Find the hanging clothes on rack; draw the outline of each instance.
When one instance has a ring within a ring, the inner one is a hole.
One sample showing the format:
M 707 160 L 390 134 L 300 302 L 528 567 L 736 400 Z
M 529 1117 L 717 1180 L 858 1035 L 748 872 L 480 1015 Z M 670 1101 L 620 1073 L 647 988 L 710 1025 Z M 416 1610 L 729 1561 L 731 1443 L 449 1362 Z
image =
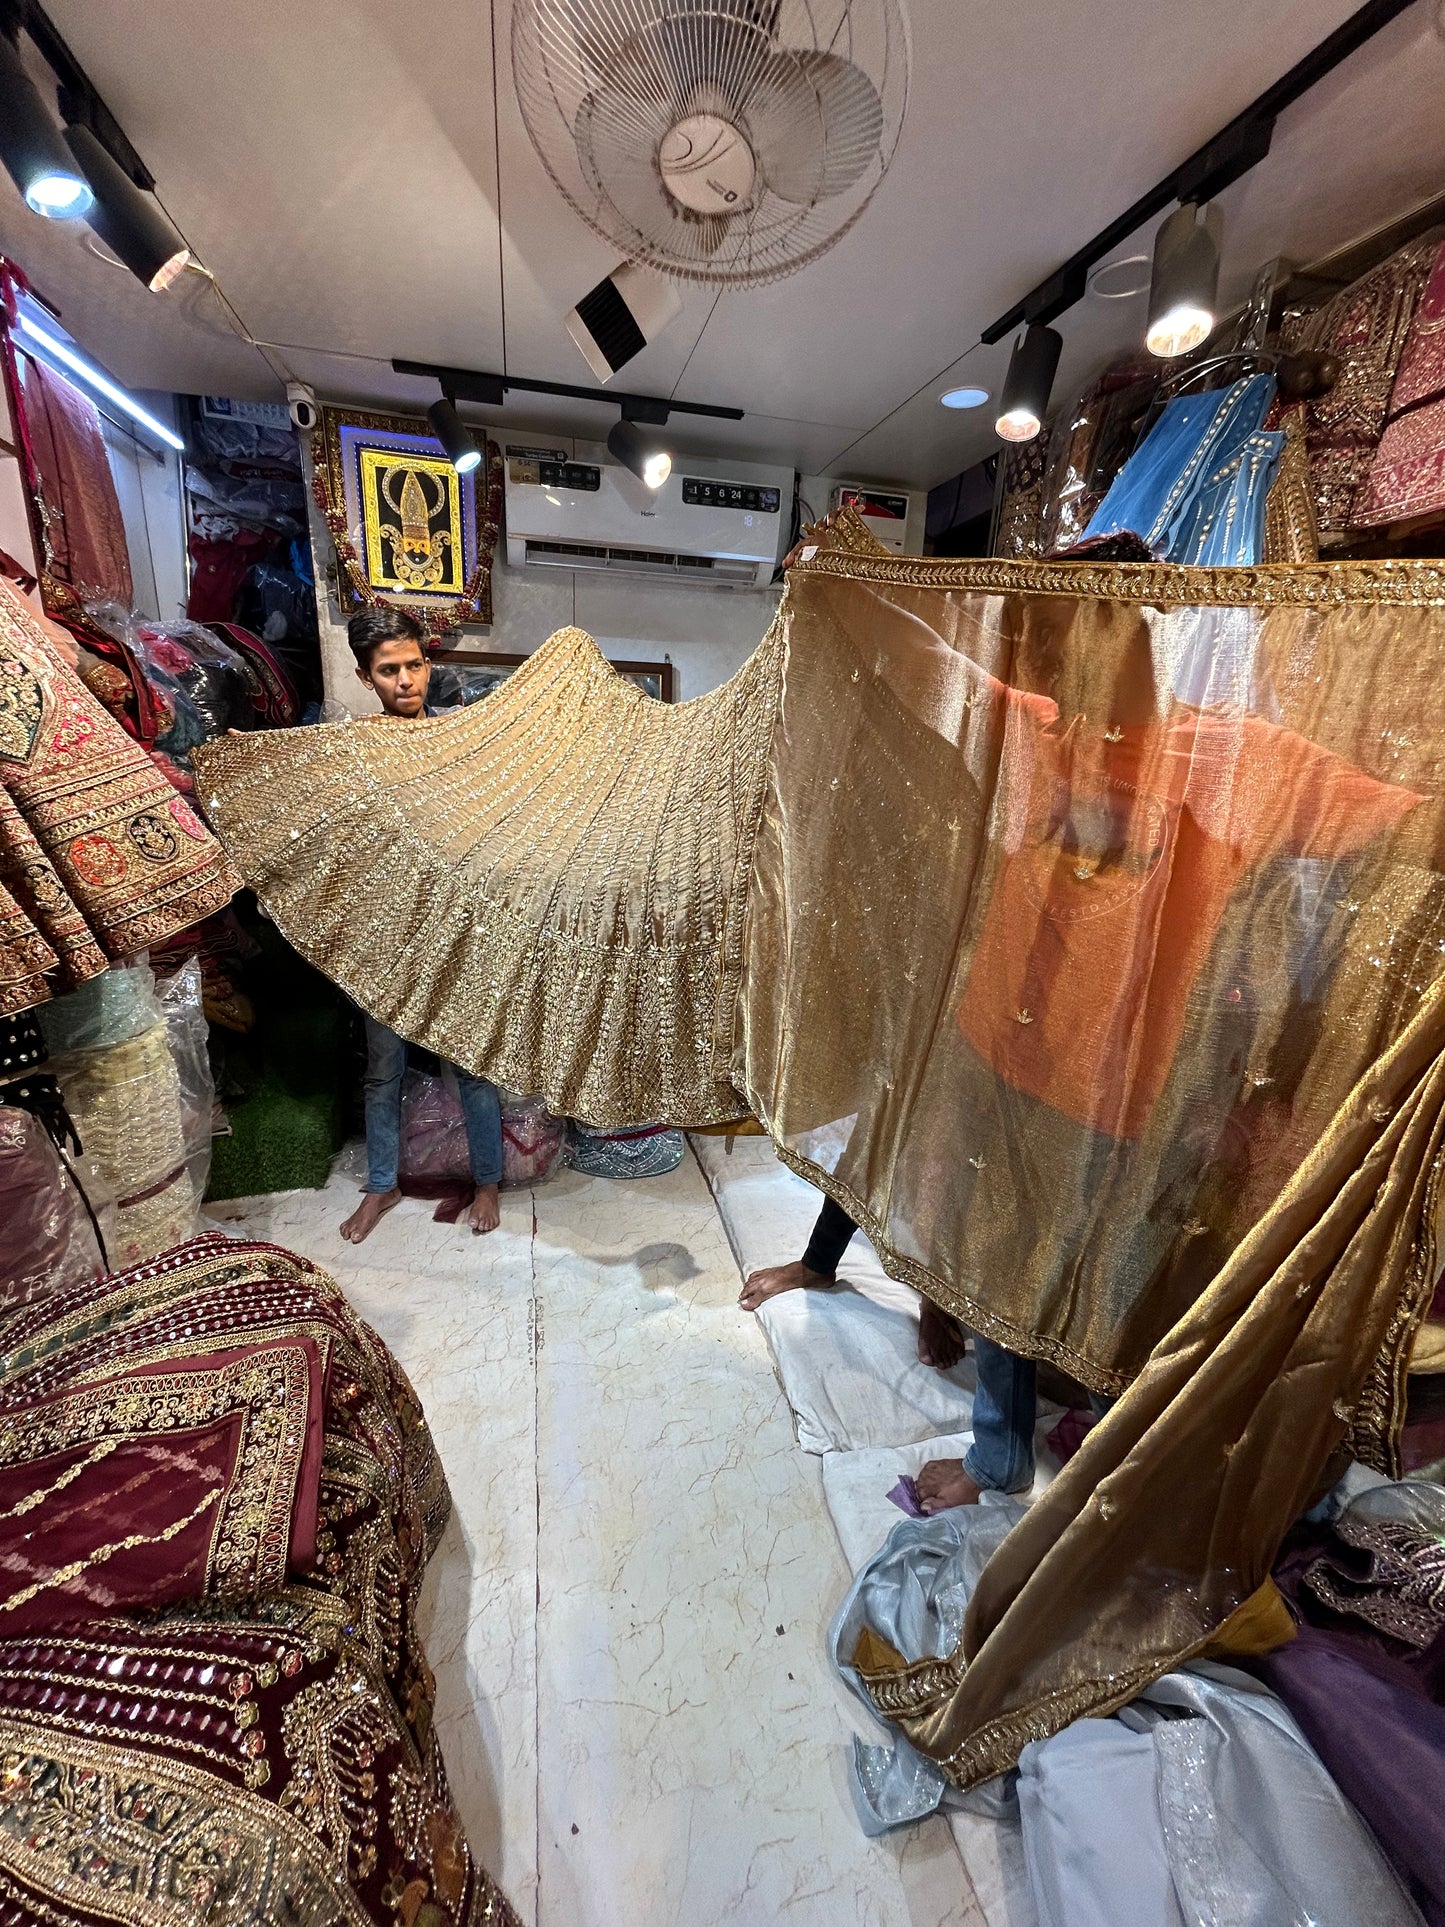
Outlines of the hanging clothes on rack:
M 1389 415 L 1352 520 L 1355 527 L 1371 527 L 1445 510 L 1445 247 L 1443 243 L 1436 253 L 1411 329 L 1389 404 Z
M 1262 427 L 1275 393 L 1274 376 L 1260 373 L 1243 377 L 1224 388 L 1175 396 L 1116 478 L 1083 533 L 1086 541 L 1131 531 L 1162 561 L 1220 566 L 1256 564 L 1262 557 L 1267 499 L 1284 447 L 1284 434 Z

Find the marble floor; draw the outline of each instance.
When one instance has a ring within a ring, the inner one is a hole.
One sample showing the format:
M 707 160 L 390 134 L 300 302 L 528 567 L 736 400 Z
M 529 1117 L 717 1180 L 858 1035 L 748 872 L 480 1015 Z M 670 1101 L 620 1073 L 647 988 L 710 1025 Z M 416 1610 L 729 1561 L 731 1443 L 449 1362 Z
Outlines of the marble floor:
M 456 1511 L 428 1580 L 425 1630 L 447 1763 L 472 1844 L 534 1927 L 765 1927 L 987 1927 L 950 1832 L 940 1819 L 882 1840 L 866 1840 L 855 1821 L 843 1769 L 853 1712 L 824 1662 L 824 1629 L 849 1579 L 824 1503 L 819 1459 L 800 1451 L 757 1321 L 738 1312 L 739 1271 L 701 1169 L 691 1155 L 667 1178 L 614 1183 L 568 1175 L 504 1196 L 501 1231 L 483 1240 L 431 1221 L 431 1206 L 406 1200 L 358 1250 L 336 1233 L 356 1194 L 355 1166 L 344 1158 L 327 1188 L 211 1207 L 217 1220 L 298 1250 L 330 1270 L 403 1361 L 425 1405 L 451 1482 Z

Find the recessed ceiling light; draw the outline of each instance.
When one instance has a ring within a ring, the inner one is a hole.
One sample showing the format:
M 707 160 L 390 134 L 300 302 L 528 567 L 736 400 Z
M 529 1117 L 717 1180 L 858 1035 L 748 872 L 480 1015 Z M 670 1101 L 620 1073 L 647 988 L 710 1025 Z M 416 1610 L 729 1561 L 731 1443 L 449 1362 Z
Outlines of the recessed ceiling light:
M 961 386 L 947 391 L 939 397 L 941 404 L 947 408 L 960 410 L 976 408 L 985 404 L 990 398 L 988 389 L 976 386 Z

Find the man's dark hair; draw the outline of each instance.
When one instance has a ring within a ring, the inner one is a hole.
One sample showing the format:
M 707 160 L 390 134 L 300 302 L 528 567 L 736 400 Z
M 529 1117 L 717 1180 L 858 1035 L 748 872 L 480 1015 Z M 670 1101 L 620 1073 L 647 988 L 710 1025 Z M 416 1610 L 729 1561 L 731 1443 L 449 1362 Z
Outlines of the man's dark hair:
M 369 673 L 372 656 L 379 646 L 392 641 L 409 640 L 422 644 L 423 636 L 420 625 L 402 609 L 383 606 L 371 606 L 353 615 L 348 622 L 348 643 L 360 669 Z

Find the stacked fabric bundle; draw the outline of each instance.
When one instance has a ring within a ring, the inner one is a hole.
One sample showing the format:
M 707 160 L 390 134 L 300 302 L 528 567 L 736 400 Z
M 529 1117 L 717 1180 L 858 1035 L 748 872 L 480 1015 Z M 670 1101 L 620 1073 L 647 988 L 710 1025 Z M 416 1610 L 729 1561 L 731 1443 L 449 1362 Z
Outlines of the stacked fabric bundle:
M 134 1264 L 192 1236 L 208 1169 L 213 1093 L 206 1049 L 199 969 L 194 963 L 170 981 L 161 1000 L 151 971 L 143 964 L 116 968 L 45 1009 L 42 1022 L 52 1053 L 52 1066 L 81 1140 L 115 1209 L 110 1254 L 113 1264 Z
M 414 1628 L 417 1592 L 450 1502 L 423 1417 L 403 1373 L 325 1275 L 277 1248 L 206 1238 L 142 1267 L 72 1287 L 4 1317 L 0 1369 L 0 1908 L 8 1919 L 152 1927 L 157 1895 L 170 1895 L 175 1917 L 350 1927 L 505 1927 L 516 1918 L 470 1854 L 455 1815 L 432 1725 L 432 1680 Z
M 1439 1819 L 1425 1790 L 1438 1784 L 1441 1746 L 1438 1689 L 1385 1655 L 1378 1637 L 1359 1671 L 1324 1634 L 1299 1636 L 1274 1587 L 1224 1630 L 1212 1653 L 1165 1675 L 1111 1717 L 1084 1719 L 1022 1748 L 1017 1771 L 959 1795 L 938 1766 L 896 1735 L 888 1745 L 854 1741 L 855 1796 L 865 1830 L 874 1833 L 945 1807 L 994 1819 L 1019 1846 L 1037 1927 L 1109 1927 L 1123 1919 L 1170 1927 L 1206 1920 L 1255 1927 L 1308 1919 L 1322 1927 L 1419 1927 L 1408 1886 L 1433 1927 L 1443 1919 Z M 829 1637 L 835 1668 L 871 1715 L 879 1711 L 866 1683 L 872 1666 L 945 1660 L 990 1557 L 1025 1512 L 1022 1504 L 990 1494 L 993 1503 L 900 1522 L 857 1577 Z M 1445 1493 L 1439 1486 L 1392 1486 L 1380 1481 L 1364 1502 L 1417 1547 L 1409 1578 L 1399 1565 L 1352 1603 L 1368 1622 L 1387 1615 L 1402 1651 L 1407 1623 L 1419 1648 L 1440 1643 L 1445 1611 L 1426 1586 L 1433 1552 L 1438 1590 Z M 1320 1581 L 1319 1534 L 1307 1528 L 1314 1575 Z M 1374 1477 L 1356 1466 L 1346 1486 Z

